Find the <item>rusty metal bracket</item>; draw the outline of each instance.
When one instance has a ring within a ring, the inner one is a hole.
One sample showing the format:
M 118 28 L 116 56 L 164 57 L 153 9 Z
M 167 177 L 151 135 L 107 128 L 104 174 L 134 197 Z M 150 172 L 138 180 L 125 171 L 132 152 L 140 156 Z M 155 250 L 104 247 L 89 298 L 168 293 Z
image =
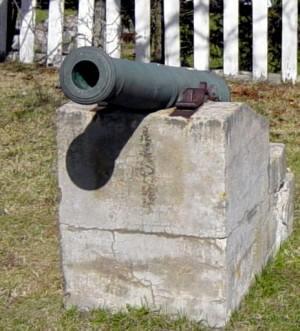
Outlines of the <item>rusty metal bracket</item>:
M 201 82 L 198 88 L 188 88 L 184 90 L 180 93 L 179 97 L 176 103 L 176 108 L 179 109 L 189 109 L 187 110 L 199 108 L 207 99 L 208 93 L 207 85 L 205 82 Z
M 176 110 L 170 116 L 182 116 L 188 118 L 200 107 L 208 100 L 217 101 L 215 87 L 213 86 L 208 86 L 206 82 L 200 82 L 199 87 L 197 88 L 187 88 L 181 92 L 176 103 Z

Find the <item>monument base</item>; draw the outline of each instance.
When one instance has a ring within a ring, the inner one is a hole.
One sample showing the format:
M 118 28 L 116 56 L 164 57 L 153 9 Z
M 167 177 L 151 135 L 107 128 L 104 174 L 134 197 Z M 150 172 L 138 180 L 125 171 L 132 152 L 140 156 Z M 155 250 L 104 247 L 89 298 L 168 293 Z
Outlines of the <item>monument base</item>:
M 284 144 L 269 144 L 268 122 L 242 103 L 216 103 L 208 102 L 192 115 L 182 116 L 172 116 L 175 109 L 168 109 L 148 114 L 137 113 L 126 110 L 99 109 L 95 106 L 79 106 L 71 102 L 58 109 L 58 160 L 59 184 L 62 194 L 59 211 L 59 222 L 61 237 L 62 263 L 65 282 L 65 302 L 67 306 L 75 305 L 82 309 L 99 308 L 121 309 L 127 305 L 161 308 L 166 313 L 184 313 L 190 319 L 206 321 L 209 326 L 216 327 L 224 326 L 233 310 L 237 308 L 254 278 L 291 232 L 292 228 L 294 176 L 286 169 Z

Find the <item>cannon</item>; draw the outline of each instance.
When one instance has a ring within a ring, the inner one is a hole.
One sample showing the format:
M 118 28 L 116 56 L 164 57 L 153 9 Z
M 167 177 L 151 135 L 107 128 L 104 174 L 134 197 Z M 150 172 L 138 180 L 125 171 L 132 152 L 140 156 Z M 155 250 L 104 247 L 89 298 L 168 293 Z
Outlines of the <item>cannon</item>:
M 92 47 L 84 47 L 73 50 L 65 59 L 60 70 L 60 81 L 62 89 L 66 96 L 76 103 L 83 104 L 105 103 L 133 109 L 152 111 L 177 106 L 183 108 L 195 108 L 199 106 L 207 99 L 219 101 L 230 101 L 230 94 L 229 89 L 224 79 L 209 71 L 201 71 L 167 66 L 155 63 L 144 63 L 122 59 L 111 58 L 103 50 Z

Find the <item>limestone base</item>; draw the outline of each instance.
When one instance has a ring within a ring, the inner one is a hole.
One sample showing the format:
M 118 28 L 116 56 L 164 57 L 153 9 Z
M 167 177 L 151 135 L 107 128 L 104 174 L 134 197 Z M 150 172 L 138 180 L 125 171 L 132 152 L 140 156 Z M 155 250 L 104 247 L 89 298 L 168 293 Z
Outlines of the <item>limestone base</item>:
M 174 109 L 168 109 L 146 115 L 123 110 L 98 109 L 94 106 L 82 107 L 71 102 L 58 109 L 58 156 L 59 184 L 62 195 L 59 213 L 63 272 L 65 281 L 65 301 L 67 306 L 75 305 L 83 309 L 102 307 L 121 310 L 126 305 L 158 307 L 168 313 L 183 313 L 192 319 L 206 321 L 209 326 L 216 327 L 224 326 L 233 310 L 237 308 L 255 276 L 292 231 L 294 176 L 286 169 L 284 144 L 269 144 L 268 122 L 245 105 L 237 103 L 207 103 L 190 117 L 172 116 Z

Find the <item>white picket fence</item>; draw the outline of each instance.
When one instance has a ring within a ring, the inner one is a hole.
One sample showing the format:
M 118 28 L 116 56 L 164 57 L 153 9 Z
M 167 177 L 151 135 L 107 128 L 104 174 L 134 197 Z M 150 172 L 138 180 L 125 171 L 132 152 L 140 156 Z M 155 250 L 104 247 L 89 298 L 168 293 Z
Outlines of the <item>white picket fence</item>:
M 282 70 L 281 74 L 282 80 L 295 82 L 297 78 L 298 26 L 298 0 L 282 0 Z M 271 0 L 252 0 L 253 16 L 253 79 L 266 79 L 268 75 L 268 8 Z M 225 75 L 236 76 L 239 72 L 239 33 L 238 29 L 239 15 L 239 0 L 224 0 L 224 53 L 223 70 Z M 194 6 L 194 67 L 203 70 L 209 69 L 209 0 L 193 0 Z M 165 65 L 180 66 L 180 25 L 179 18 L 180 0 L 164 0 L 165 54 Z M 60 65 L 62 58 L 64 6 L 64 0 L 50 0 L 49 15 L 47 54 L 47 64 L 52 65 Z M 135 0 L 135 52 L 137 60 L 146 62 L 150 61 L 150 0 Z M 21 12 L 22 20 L 20 34 L 20 45 L 19 58 L 21 62 L 30 63 L 34 61 L 34 33 L 36 0 L 22 0 Z M 120 37 L 121 25 L 121 0 L 106 0 L 106 51 L 113 57 L 121 57 Z M 94 0 L 79 0 L 78 17 L 78 29 L 77 46 L 92 46 L 94 14 Z M 4 38 L 6 34 L 6 29 L 3 12 L 7 0 L 0 0 L 0 55 L 5 45 Z

